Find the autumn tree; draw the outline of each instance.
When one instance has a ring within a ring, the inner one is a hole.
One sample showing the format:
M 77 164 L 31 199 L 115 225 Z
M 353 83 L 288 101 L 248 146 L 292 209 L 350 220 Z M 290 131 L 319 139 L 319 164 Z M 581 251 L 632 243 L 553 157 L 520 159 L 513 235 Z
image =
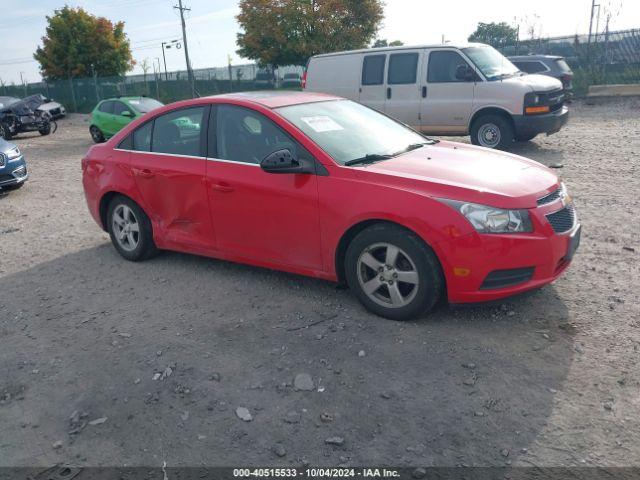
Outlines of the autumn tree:
M 310 56 L 321 53 L 367 47 L 376 34 L 383 16 L 383 8 L 380 0 L 240 0 L 240 12 L 237 17 L 241 30 L 237 36 L 238 54 L 245 58 L 256 60 L 261 65 L 281 66 L 288 65 L 304 65 Z
M 45 35 L 42 39 L 42 46 L 37 48 L 34 57 L 40 64 L 42 75 L 48 79 L 56 79 L 91 76 L 95 74 L 101 76 L 119 76 L 132 69 L 135 63 L 132 57 L 129 41 L 124 31 L 124 22 L 113 23 L 106 18 L 93 16 L 80 7 L 76 8 L 67 6 L 54 11 L 54 15 L 47 18 L 48 24 Z
M 485 43 L 495 47 L 499 47 L 516 43 L 518 33 L 517 28 L 511 26 L 504 22 L 498 23 L 485 23 L 479 22 L 475 31 L 468 37 L 468 41 L 475 42 Z

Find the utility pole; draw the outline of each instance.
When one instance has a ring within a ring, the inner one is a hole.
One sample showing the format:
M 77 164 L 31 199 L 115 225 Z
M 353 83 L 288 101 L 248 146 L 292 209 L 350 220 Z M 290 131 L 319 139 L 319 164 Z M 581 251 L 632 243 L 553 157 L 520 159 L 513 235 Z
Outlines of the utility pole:
M 165 48 L 168 49 L 170 48 L 178 42 L 178 40 L 172 40 L 168 42 L 161 42 L 163 58 L 165 74 L 165 81 L 168 81 L 168 76 L 166 63 Z M 159 64 L 159 71 L 161 70 Z M 159 58 L 158 61 L 159 63 Z
M 21 71 L 20 74 L 21 82 L 23 86 L 24 94 L 25 98 L 27 95 L 27 89 L 26 84 L 24 80 L 23 75 L 24 72 Z
M 195 98 L 195 87 L 193 75 L 189 58 L 187 41 L 186 34 L 186 28 L 184 16 L 184 11 L 189 11 L 192 9 L 182 6 L 182 0 L 178 0 L 179 5 L 172 7 L 180 11 L 182 31 L 183 35 L 183 41 L 185 53 L 185 58 L 187 66 L 188 79 L 191 85 L 192 98 Z
M 589 28 L 588 38 L 588 42 L 587 43 L 589 47 L 591 43 L 593 24 L 593 18 L 595 10 L 596 7 L 600 8 L 600 5 L 595 3 L 596 1 L 597 0 L 592 0 Z

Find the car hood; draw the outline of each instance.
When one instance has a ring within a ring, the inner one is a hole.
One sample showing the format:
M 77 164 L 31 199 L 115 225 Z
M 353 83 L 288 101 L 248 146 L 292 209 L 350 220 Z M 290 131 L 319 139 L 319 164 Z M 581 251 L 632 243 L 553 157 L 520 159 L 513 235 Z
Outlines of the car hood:
M 62 107 L 62 105 L 57 102 L 53 101 L 51 102 L 44 103 L 37 107 L 40 110 L 48 111 L 49 110 Z
M 540 163 L 526 158 L 504 152 L 452 142 L 443 141 L 433 145 L 429 145 L 388 160 L 362 167 L 361 171 L 366 174 L 384 175 L 391 180 L 405 185 L 407 179 L 411 188 L 433 196 L 480 203 L 506 208 L 535 208 L 537 198 L 554 189 L 558 184 L 559 180 L 555 173 Z
M 502 82 L 524 85 L 535 92 L 545 92 L 558 90 L 563 88 L 561 82 L 557 79 L 546 75 L 534 74 L 524 74 L 526 75 L 517 76 L 506 79 Z

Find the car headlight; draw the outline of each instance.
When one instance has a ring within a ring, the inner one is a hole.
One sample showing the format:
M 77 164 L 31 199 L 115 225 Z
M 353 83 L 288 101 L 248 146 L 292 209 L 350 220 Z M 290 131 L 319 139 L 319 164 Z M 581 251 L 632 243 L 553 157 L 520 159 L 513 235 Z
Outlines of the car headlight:
M 20 157 L 21 155 L 21 153 L 18 147 L 15 147 L 8 151 L 8 152 L 6 155 L 9 160 L 12 160 Z
M 471 224 L 479 233 L 521 233 L 533 231 L 529 213 L 526 209 L 503 209 L 485 205 L 445 199 L 442 199 L 442 201 L 460 212 Z

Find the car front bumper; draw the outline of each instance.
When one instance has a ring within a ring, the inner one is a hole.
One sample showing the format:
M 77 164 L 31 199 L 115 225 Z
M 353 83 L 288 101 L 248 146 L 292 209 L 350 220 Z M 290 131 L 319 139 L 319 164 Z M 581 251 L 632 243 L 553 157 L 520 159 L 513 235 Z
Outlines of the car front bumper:
M 0 188 L 13 186 L 22 183 L 28 179 L 28 170 L 23 155 L 13 160 L 9 160 L 5 157 L 4 161 L 0 161 Z
M 568 122 L 569 116 L 569 109 L 564 105 L 562 108 L 552 113 L 536 115 L 514 115 L 513 117 L 516 136 L 526 136 L 543 133 L 550 135 L 557 132 Z
M 531 233 L 513 234 L 485 234 L 471 233 L 449 241 L 439 243 L 437 247 L 447 282 L 448 299 L 450 303 L 470 303 L 496 300 L 541 287 L 556 280 L 568 267 L 580 242 L 581 228 L 574 210 L 574 219 L 570 229 L 562 233 L 556 233 L 545 216 L 566 207 L 557 205 L 529 210 L 535 230 Z

